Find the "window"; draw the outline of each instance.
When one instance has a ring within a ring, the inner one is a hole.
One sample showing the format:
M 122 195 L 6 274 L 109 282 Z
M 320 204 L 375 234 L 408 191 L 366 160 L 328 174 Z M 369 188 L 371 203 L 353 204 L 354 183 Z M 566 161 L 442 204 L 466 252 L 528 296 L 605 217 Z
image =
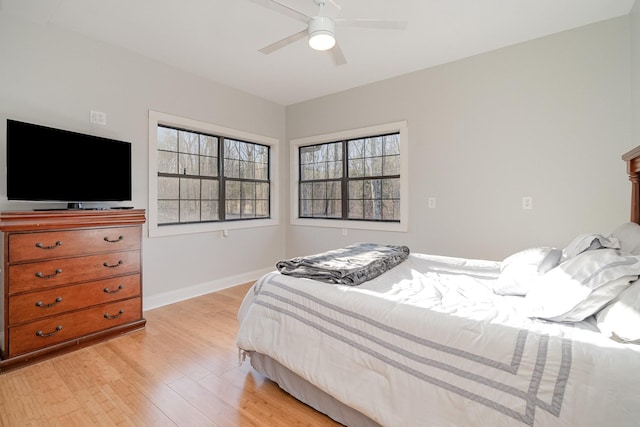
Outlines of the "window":
M 275 224 L 272 209 L 274 199 L 274 185 L 270 178 L 273 165 L 273 153 L 277 147 L 274 140 L 256 135 L 228 129 L 209 124 L 150 111 L 149 130 L 150 190 L 150 235 L 181 234 L 191 232 L 221 230 Z
M 298 178 L 292 191 L 292 200 L 297 202 L 296 210 L 292 214 L 292 223 L 302 225 L 406 231 L 407 157 L 406 125 L 402 122 L 292 141 L 292 158 L 295 164 L 291 175 Z

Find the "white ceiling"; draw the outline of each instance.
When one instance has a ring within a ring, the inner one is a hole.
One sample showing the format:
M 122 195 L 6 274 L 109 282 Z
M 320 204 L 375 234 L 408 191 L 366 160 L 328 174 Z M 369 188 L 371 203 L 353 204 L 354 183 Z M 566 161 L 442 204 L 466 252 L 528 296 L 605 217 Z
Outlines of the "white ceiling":
M 307 27 L 303 23 L 266 6 L 267 0 L 0 0 L 0 12 L 16 19 L 24 19 L 61 27 L 122 47 L 195 74 L 258 96 L 282 105 L 289 105 L 547 35 L 599 21 L 628 14 L 635 0 L 335 0 L 342 9 L 328 2 L 326 12 L 333 17 L 404 20 L 408 22 L 406 30 L 390 30 L 338 27 L 336 36 L 348 63 L 336 67 L 327 53 L 311 50 L 304 38 L 267 56 L 257 50 Z M 315 16 L 318 7 L 312 0 L 278 0 L 310 16 Z

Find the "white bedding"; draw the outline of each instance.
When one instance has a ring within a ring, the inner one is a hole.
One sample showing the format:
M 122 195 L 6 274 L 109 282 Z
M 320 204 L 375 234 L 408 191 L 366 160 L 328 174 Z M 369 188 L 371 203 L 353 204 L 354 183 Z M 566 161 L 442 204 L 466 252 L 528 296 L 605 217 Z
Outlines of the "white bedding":
M 241 350 L 265 354 L 335 398 L 385 426 L 603 426 L 634 426 L 640 423 L 640 381 L 634 380 L 640 371 L 640 345 L 619 344 L 599 333 L 592 318 L 582 322 L 568 324 L 528 319 L 524 297 L 495 295 L 491 288 L 500 273 L 500 263 L 418 254 L 411 254 L 405 262 L 373 280 L 356 287 L 335 285 L 270 273 L 261 278 L 247 295 L 240 309 L 237 343 Z

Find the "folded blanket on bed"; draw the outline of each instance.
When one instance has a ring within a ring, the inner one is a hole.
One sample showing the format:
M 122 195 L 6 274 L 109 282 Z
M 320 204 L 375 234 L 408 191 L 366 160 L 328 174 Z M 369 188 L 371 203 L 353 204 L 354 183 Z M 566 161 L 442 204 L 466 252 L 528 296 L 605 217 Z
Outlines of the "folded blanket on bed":
M 341 284 L 355 286 L 374 278 L 404 261 L 410 253 L 409 248 L 405 246 L 383 245 L 371 243 L 359 243 L 341 248 L 305 257 L 298 257 L 277 262 L 276 267 L 280 273 L 296 277 L 307 278 L 328 283 Z

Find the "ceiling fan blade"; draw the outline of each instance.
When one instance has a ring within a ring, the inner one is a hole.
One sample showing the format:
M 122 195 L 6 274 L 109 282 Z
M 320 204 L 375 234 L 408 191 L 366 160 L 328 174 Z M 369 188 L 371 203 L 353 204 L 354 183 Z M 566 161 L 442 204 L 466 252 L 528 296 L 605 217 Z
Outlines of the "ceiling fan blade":
M 387 29 L 402 30 L 406 29 L 407 25 L 407 21 L 400 21 L 377 19 L 335 19 L 336 24 L 348 26 L 353 27 L 365 28 L 382 29 Z
M 331 56 L 333 60 L 335 65 L 338 66 L 346 64 L 346 59 L 337 41 L 333 48 L 327 51 Z
M 255 3 L 259 4 L 267 8 L 271 9 L 288 16 L 306 23 L 313 18 L 308 15 L 277 0 L 249 0 Z
M 308 33 L 307 28 L 301 31 L 269 45 L 258 51 L 264 54 L 269 54 L 290 44 L 295 42 L 307 36 Z

